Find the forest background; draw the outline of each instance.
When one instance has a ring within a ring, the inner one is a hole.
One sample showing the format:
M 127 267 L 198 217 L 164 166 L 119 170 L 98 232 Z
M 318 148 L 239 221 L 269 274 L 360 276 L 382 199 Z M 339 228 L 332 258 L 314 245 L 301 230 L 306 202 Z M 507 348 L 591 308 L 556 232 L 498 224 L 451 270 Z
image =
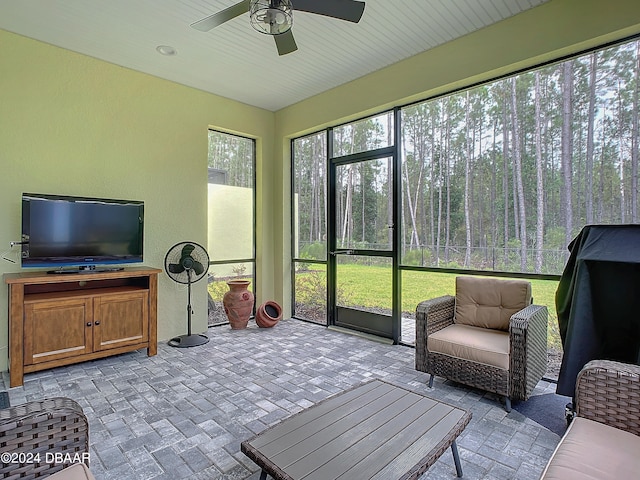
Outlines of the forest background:
M 584 225 L 639 223 L 638 194 L 640 42 L 636 40 L 438 98 L 407 106 L 401 110 L 402 194 L 402 265 L 412 265 L 551 274 L 560 275 L 568 256 L 568 245 Z M 338 244 L 378 249 L 389 245 L 391 192 L 390 167 L 382 162 L 361 162 L 339 170 L 336 180 Z M 327 134 L 322 132 L 294 140 L 294 161 L 298 259 L 326 259 Z M 333 129 L 334 158 L 393 144 L 393 111 Z

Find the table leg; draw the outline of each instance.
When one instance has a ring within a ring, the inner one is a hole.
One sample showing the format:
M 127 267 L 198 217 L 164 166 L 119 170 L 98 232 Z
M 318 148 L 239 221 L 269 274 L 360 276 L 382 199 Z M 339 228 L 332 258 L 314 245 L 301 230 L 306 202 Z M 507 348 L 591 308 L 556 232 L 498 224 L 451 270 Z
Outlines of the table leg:
M 454 440 L 451 446 L 451 448 L 453 456 L 456 469 L 457 477 L 461 478 L 463 475 L 462 469 L 458 452 L 457 447 L 456 441 Z
M 263 469 L 260 476 L 260 480 L 266 480 L 267 478 L 267 472 L 264 470 Z

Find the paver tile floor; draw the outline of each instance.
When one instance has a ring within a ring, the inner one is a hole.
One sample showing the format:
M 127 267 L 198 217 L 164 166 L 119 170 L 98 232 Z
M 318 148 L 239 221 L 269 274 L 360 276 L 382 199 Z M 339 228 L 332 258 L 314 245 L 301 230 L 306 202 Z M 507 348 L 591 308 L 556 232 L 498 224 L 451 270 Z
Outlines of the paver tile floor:
M 45 397 L 62 396 L 73 398 L 81 404 L 90 422 L 91 469 L 97 480 L 259 479 L 259 469 L 240 452 L 240 443 L 285 418 L 326 398 L 370 379 L 378 378 L 470 410 L 474 417 L 457 441 L 465 477 L 471 479 L 538 479 L 560 437 L 514 410 L 508 414 L 493 395 L 436 379 L 433 390 L 427 387 L 428 375 L 414 370 L 414 350 L 406 346 L 392 346 L 296 320 L 284 320 L 271 329 L 259 329 L 252 320 L 246 330 L 231 330 L 227 325 L 209 328 L 210 343 L 199 347 L 179 349 L 160 342 L 157 356 L 149 357 L 141 351 L 26 375 L 24 386 L 8 389 L 8 373 L 3 374 L 4 389 L 8 390 L 12 405 Z M 420 478 L 439 479 L 456 479 L 452 457 L 446 453 Z M 556 387 L 542 380 L 534 393 L 551 393 Z

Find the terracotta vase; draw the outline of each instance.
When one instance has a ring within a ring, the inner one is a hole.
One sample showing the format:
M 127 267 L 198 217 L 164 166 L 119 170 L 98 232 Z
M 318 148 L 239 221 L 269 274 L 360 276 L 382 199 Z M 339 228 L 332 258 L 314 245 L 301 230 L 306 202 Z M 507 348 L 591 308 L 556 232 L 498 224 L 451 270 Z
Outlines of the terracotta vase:
M 281 306 L 277 303 L 273 301 L 268 301 L 261 304 L 256 311 L 256 323 L 259 327 L 264 328 L 268 328 L 272 327 L 277 324 L 282 317 L 282 310 Z
M 232 329 L 243 329 L 247 327 L 248 321 L 252 311 L 254 300 L 254 294 L 247 289 L 251 282 L 247 280 L 231 280 L 227 282 L 230 290 L 225 293 L 223 297 L 223 303 L 225 312 L 229 320 L 230 325 Z

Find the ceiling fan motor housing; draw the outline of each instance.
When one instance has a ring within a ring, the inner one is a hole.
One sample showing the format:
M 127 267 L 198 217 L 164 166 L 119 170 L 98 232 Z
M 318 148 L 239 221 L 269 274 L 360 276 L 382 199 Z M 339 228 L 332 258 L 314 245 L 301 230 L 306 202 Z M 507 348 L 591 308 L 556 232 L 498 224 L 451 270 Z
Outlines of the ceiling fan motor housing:
M 250 9 L 250 16 L 251 24 L 258 32 L 270 35 L 277 35 L 285 33 L 290 30 L 293 24 L 293 12 L 291 0 L 251 0 Z

